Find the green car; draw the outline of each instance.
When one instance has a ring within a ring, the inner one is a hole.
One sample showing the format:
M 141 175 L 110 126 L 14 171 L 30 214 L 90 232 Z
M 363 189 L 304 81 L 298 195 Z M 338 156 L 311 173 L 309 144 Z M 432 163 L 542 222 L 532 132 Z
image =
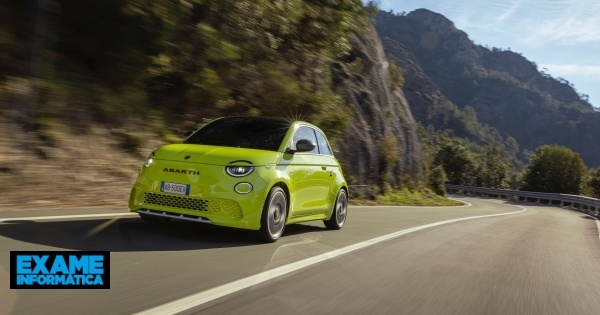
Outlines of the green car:
M 137 212 L 143 220 L 154 223 L 179 219 L 230 227 L 254 230 L 262 241 L 273 242 L 280 238 L 286 225 L 305 221 L 322 220 L 328 229 L 341 229 L 347 217 L 348 189 L 340 165 L 333 155 L 330 145 L 320 129 L 306 122 L 291 122 L 284 119 L 265 117 L 228 117 L 214 120 L 187 137 L 182 144 L 173 144 L 162 146 L 150 154 L 143 166 L 131 192 L 129 206 L 132 212 Z

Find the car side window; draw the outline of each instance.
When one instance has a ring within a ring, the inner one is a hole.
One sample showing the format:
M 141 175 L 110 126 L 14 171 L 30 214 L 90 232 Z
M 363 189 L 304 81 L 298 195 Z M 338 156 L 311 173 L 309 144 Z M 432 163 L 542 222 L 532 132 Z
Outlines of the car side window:
M 315 131 L 317 139 L 318 146 L 320 154 L 332 156 L 331 150 L 326 139 L 325 139 L 324 135 L 317 131 Z
M 295 133 L 292 139 L 294 148 L 297 141 L 301 139 L 307 139 L 312 141 L 316 144 L 318 144 L 317 140 L 315 135 L 315 131 L 311 128 L 306 126 L 302 126 L 298 128 L 298 129 Z M 313 151 L 307 152 L 306 153 L 318 154 L 319 153 L 319 149 L 318 145 L 317 145 Z

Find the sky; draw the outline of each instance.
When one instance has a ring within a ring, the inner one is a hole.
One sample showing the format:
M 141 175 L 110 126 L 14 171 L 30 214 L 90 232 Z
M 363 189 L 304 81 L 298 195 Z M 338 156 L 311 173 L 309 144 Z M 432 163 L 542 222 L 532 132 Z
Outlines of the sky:
M 561 77 L 573 84 L 577 92 L 589 95 L 589 102 L 595 107 L 600 108 L 600 1 L 595 0 L 434 0 L 375 0 L 381 10 L 387 11 L 392 10 L 396 13 L 404 12 L 408 13 L 419 8 L 424 8 L 441 14 L 453 22 L 456 27 L 468 34 L 469 38 L 479 45 L 507 49 L 521 54 L 529 60 L 536 63 L 540 69 L 556 78 Z

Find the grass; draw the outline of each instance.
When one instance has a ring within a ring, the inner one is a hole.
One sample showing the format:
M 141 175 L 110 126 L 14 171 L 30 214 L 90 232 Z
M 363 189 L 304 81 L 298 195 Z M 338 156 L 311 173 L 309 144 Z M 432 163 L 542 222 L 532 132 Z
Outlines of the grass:
M 359 199 L 351 199 L 350 202 L 355 205 L 378 205 L 401 206 L 459 206 L 463 203 L 449 199 L 443 196 L 439 196 L 428 189 L 412 190 L 405 188 L 401 190 L 394 190 L 382 195 L 377 195 L 375 200 Z

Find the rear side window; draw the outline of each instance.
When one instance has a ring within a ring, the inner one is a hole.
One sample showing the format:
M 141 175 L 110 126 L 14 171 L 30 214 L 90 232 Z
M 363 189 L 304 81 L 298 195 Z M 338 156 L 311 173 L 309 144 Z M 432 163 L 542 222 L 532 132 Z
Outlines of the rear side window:
M 325 139 L 324 135 L 317 131 L 315 131 L 316 133 L 317 141 L 320 154 L 332 156 L 331 150 L 326 139 Z
M 301 126 L 295 133 L 292 140 L 293 142 L 293 146 L 295 149 L 295 145 L 298 140 L 303 139 L 307 139 L 313 141 L 313 143 L 317 144 L 317 145 L 314 150 L 310 152 L 305 152 L 307 153 L 318 154 L 319 152 L 318 142 L 315 135 L 315 131 L 311 128 L 306 126 Z

